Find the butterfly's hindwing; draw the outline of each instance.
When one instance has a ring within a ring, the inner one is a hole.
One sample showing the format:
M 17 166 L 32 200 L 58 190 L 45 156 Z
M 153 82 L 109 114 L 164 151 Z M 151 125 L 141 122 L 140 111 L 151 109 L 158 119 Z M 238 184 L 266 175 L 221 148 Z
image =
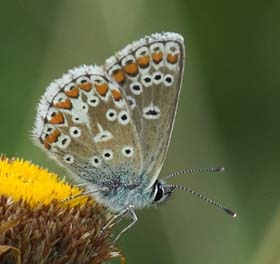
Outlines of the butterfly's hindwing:
M 117 84 L 114 84 L 106 78 L 104 73 L 100 67 L 83 66 L 82 67 L 71 70 L 65 75 L 51 84 L 42 98 L 38 109 L 36 125 L 33 132 L 35 140 L 46 150 L 49 155 L 53 157 L 61 164 L 66 167 L 75 175 L 96 184 L 103 184 L 108 178 L 110 182 L 120 170 L 124 168 L 133 168 L 132 173 L 140 170 L 142 165 L 142 156 L 136 130 L 130 115 L 130 111 L 122 93 Z

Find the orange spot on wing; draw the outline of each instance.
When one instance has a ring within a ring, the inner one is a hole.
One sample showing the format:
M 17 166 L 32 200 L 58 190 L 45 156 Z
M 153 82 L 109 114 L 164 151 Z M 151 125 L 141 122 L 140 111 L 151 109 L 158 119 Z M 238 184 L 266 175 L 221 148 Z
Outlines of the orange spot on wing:
M 81 83 L 79 86 L 81 89 L 87 92 L 91 90 L 92 88 L 92 84 L 88 82 L 84 82 L 86 83 Z
M 157 53 L 153 53 L 152 56 L 153 61 L 157 64 L 161 62 L 163 58 L 163 53 L 161 52 L 155 52 Z
M 65 94 L 70 97 L 73 98 L 77 98 L 79 95 L 79 88 L 80 87 L 76 86 L 74 88 L 68 91 L 65 91 Z
M 138 68 L 136 63 L 132 62 L 133 63 L 128 63 L 128 64 L 124 66 L 124 70 L 129 76 L 133 76 L 133 77 L 137 75 L 138 73 Z
M 43 140 L 44 146 L 48 149 L 50 149 L 51 146 L 49 145 L 55 142 L 57 142 L 58 138 L 61 134 L 62 133 L 58 130 L 54 130 L 51 134 L 47 135 L 45 139 Z
M 109 87 L 108 89 L 108 84 L 106 83 L 102 83 L 104 84 L 95 84 L 96 90 L 101 96 L 105 96 L 108 91 Z
M 125 82 L 125 76 L 122 70 L 123 69 L 118 69 L 114 71 L 113 70 L 112 76 L 115 80 L 117 83 L 122 84 Z
M 178 54 L 173 54 L 169 53 L 167 56 L 167 60 L 170 64 L 174 64 L 177 63 L 178 59 Z
M 69 99 L 65 99 L 67 100 L 60 102 L 56 102 L 58 103 L 54 104 L 55 107 L 65 109 L 70 109 L 72 108 L 72 104 L 70 100 Z
M 49 121 L 50 124 L 63 124 L 64 122 L 64 117 L 62 113 L 60 112 L 56 113 L 51 117 L 51 119 Z
M 116 89 L 113 89 L 112 91 L 112 95 L 115 101 L 120 101 L 118 100 L 122 99 L 122 96 L 120 91 Z
M 150 60 L 150 56 L 148 55 L 144 55 L 146 56 L 139 57 L 137 60 L 137 62 L 140 68 L 147 68 L 149 66 Z

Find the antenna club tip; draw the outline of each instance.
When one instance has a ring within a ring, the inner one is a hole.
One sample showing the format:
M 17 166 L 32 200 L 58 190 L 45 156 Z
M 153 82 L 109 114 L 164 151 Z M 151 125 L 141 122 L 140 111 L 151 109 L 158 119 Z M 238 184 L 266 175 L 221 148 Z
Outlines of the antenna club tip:
M 217 168 L 217 171 L 222 173 L 226 170 L 225 169 L 224 167 L 219 167 L 221 168 Z
M 231 210 L 226 208 L 224 208 L 224 211 L 228 214 L 234 218 L 237 218 L 238 216 L 238 214 Z
M 233 218 L 237 218 L 238 216 L 238 214 L 236 213 L 234 213 Z

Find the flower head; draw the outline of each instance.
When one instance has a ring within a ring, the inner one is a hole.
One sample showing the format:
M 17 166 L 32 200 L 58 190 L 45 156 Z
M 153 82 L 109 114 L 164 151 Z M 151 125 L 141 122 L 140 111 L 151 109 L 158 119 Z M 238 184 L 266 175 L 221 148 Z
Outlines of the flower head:
M 29 162 L 17 159 L 11 160 L 1 157 L 0 163 L 0 263 L 70 263 L 103 263 L 105 259 L 123 256 L 111 241 L 112 226 L 106 229 L 102 229 L 111 216 L 103 207 L 96 203 L 89 197 L 82 196 L 67 203 L 61 202 L 64 198 L 80 193 L 82 191 L 62 181 L 54 174 L 48 172 Z

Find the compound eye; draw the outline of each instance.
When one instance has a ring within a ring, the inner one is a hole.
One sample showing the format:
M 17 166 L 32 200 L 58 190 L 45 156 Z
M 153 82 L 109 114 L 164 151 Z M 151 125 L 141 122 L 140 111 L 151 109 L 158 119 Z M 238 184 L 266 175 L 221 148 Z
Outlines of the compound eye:
M 156 202 L 162 199 L 162 198 L 164 194 L 164 190 L 161 184 L 158 184 L 154 200 Z

